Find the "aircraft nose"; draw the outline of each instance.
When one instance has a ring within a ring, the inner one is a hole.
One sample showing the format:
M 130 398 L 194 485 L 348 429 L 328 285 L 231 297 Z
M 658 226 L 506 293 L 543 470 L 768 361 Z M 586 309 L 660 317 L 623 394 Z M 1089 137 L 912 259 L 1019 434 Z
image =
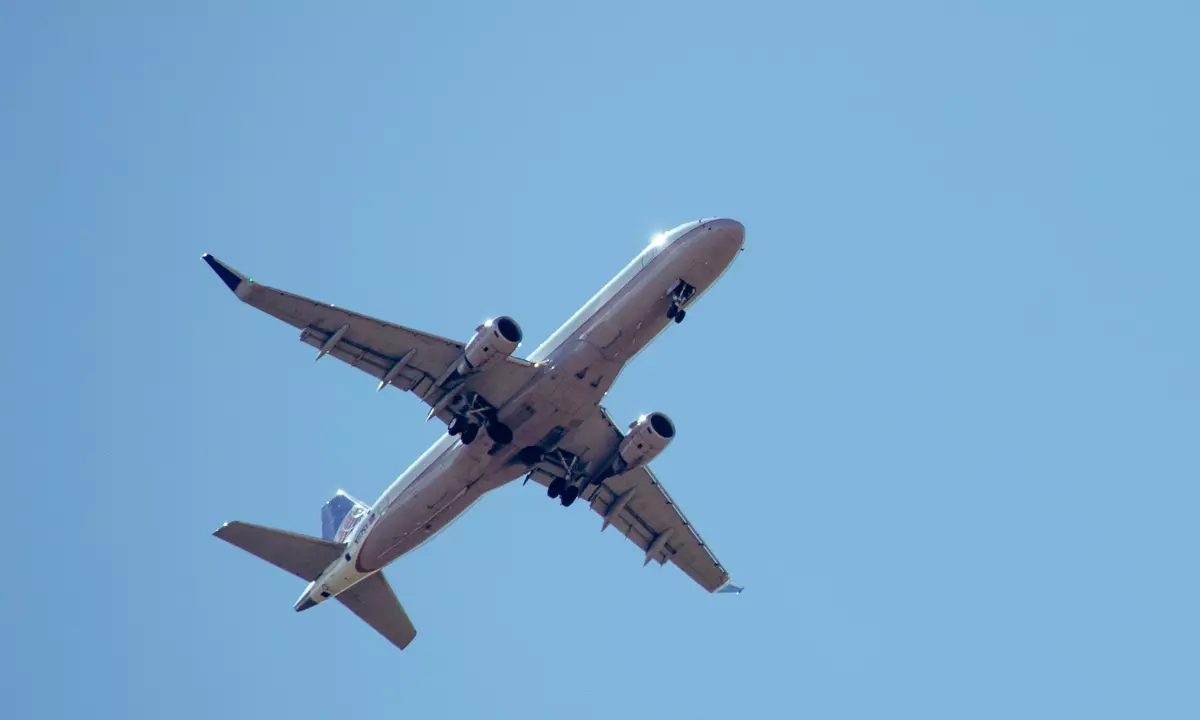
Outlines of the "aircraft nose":
M 728 218 L 709 218 L 701 221 L 700 226 L 694 231 L 698 246 L 704 247 L 706 252 L 712 260 L 727 263 L 732 262 L 742 248 L 745 235 L 744 226 L 736 220 Z
M 711 233 L 723 244 L 733 245 L 739 248 L 743 245 L 745 234 L 745 228 L 739 221 L 729 218 L 713 218 L 702 221 L 702 226 Z

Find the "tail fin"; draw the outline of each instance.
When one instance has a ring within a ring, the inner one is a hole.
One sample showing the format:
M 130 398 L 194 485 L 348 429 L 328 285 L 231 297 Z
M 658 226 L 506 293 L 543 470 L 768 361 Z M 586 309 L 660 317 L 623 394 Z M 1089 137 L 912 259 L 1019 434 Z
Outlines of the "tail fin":
M 227 523 L 213 533 L 217 537 L 307 581 L 313 581 L 339 556 L 345 546 L 339 543 L 238 521 Z
M 322 539 L 335 542 L 343 542 L 361 518 L 368 511 L 369 507 L 344 491 L 339 489 L 336 495 L 323 506 L 321 511 L 322 527 Z

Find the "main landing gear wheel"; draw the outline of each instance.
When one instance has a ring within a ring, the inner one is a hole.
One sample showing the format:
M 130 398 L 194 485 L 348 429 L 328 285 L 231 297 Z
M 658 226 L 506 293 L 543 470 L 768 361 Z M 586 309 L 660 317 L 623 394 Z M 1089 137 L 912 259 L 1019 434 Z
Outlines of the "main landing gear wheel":
M 566 488 L 566 480 L 560 477 L 557 477 L 552 480 L 547 489 L 547 494 L 551 499 L 558 498 Z
M 675 318 L 680 311 L 678 304 L 673 302 L 669 307 L 667 311 L 667 316 L 669 320 Z
M 685 310 L 680 309 L 674 316 L 674 322 L 677 324 L 682 323 L 685 318 L 686 314 Z
M 468 424 L 461 432 L 461 440 L 463 445 L 470 445 L 477 437 L 480 428 L 478 425 Z
M 513 432 L 507 425 L 497 422 L 489 422 L 486 428 L 487 434 L 495 443 L 503 445 L 512 442 L 513 438 Z
M 563 507 L 570 507 L 580 494 L 580 489 L 577 485 L 572 485 L 567 487 L 562 491 L 560 501 Z
M 448 435 L 455 436 L 461 434 L 468 424 L 466 420 L 460 417 L 455 417 L 450 424 L 448 428 Z

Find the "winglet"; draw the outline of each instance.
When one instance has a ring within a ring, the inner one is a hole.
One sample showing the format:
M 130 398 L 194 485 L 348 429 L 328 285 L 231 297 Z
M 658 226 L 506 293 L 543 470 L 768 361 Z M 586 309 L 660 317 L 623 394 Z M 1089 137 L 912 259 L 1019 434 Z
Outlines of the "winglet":
M 229 288 L 232 292 L 237 293 L 240 286 L 243 282 L 253 283 L 253 279 L 247 277 L 226 265 L 222 263 L 214 257 L 206 253 L 201 256 L 205 261 Z
M 720 594 L 732 594 L 739 595 L 743 592 L 744 588 L 731 582 L 727 582 L 715 591 Z

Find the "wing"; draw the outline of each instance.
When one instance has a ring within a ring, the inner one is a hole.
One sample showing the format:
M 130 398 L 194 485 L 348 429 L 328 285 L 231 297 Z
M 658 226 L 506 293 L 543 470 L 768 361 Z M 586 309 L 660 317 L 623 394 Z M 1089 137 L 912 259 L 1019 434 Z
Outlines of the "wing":
M 439 411 L 436 415 L 447 423 L 453 418 L 438 406 L 448 391 L 438 384 L 458 361 L 464 349 L 463 343 L 387 322 L 263 285 L 206 254 L 202 257 L 240 300 L 301 330 L 300 340 L 321 350 L 317 359 L 327 354 L 380 379 L 379 390 L 388 385 L 412 392 Z M 479 373 L 468 377 L 465 385 L 454 388 L 474 391 L 497 409 L 532 377 L 535 371 L 534 364 L 516 358 L 506 357 L 488 365 Z
M 709 592 L 740 593 L 742 588 L 731 583 L 730 576 L 649 468 L 644 467 L 604 479 L 600 484 L 587 486 L 580 495 L 602 519 L 602 531 L 612 525 L 645 553 L 645 564 L 655 559 L 660 565 L 670 561 Z M 624 435 L 601 407 L 596 414 L 566 436 L 559 447 L 594 467 L 600 467 L 611 461 Z M 557 476 L 553 468 L 543 463 L 530 476 L 545 487 Z

